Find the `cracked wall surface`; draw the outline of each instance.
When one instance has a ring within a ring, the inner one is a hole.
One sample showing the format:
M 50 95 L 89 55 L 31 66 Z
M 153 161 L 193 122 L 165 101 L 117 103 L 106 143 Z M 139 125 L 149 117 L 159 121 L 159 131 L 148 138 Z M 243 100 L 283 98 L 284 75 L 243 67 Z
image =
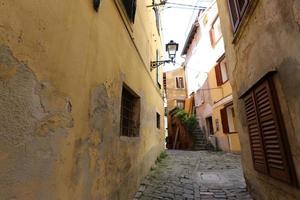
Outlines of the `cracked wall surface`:
M 295 0 L 280 1 L 260 0 L 254 1 L 254 6 L 246 17 L 244 23 L 240 28 L 239 32 L 234 36 L 232 32 L 231 24 L 226 4 L 222 0 L 218 0 L 218 4 L 222 26 L 222 30 L 225 41 L 226 53 L 230 75 L 230 81 L 234 91 L 234 101 L 237 118 L 241 120 L 237 123 L 242 149 L 242 160 L 246 179 L 249 184 L 249 188 L 256 199 L 300 199 L 300 193 L 297 188 L 271 178 L 255 171 L 253 167 L 251 156 L 248 133 L 243 100 L 239 99 L 240 95 L 248 89 L 266 73 L 273 70 L 277 71 L 274 79 L 276 90 L 279 100 L 281 110 L 287 131 L 287 135 L 298 180 L 300 180 L 300 116 L 300 97 L 299 93 L 300 83 L 300 58 L 299 60 L 300 50 L 299 11 L 299 1 Z
M 49 190 L 46 187 L 54 188 L 48 180 L 52 175 L 53 171 L 52 165 L 59 160 L 60 153 L 59 142 L 65 138 L 68 133 L 68 129 L 73 127 L 73 120 L 70 108 L 71 103 L 67 96 L 59 93 L 48 84 L 39 82 L 36 76 L 26 65 L 15 58 L 8 46 L 0 45 L 0 72 L 1 76 L 0 81 L 0 145 L 0 156 L 1 160 L 0 169 L 0 190 L 1 198 L 6 199 L 38 199 L 42 197 L 45 199 L 55 199 L 51 194 L 47 195 Z
M 132 34 L 128 31 L 115 1 L 103 1 L 98 13 L 93 10 L 92 2 L 82 1 L 70 3 L 66 1 L 0 0 L 0 200 L 55 200 L 127 200 L 133 197 L 140 182 L 147 173 L 164 147 L 164 128 L 156 129 L 156 111 L 163 117 L 164 112 L 162 96 L 162 92 L 156 81 L 156 70 L 150 71 L 148 64 L 150 59 L 156 59 L 156 50 L 161 48 L 153 11 L 146 8 L 147 1 L 140 1 Z M 140 136 L 136 138 L 120 137 L 121 90 L 124 83 L 141 97 Z

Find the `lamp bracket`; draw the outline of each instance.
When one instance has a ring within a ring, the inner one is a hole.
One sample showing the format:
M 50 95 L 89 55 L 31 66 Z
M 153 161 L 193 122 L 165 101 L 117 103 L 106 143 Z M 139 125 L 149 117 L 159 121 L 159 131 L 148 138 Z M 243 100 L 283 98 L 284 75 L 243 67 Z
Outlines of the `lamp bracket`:
M 160 65 L 168 63 L 172 63 L 175 61 L 171 60 L 163 60 L 161 61 L 151 61 L 150 64 L 150 69 L 152 70 L 159 67 Z

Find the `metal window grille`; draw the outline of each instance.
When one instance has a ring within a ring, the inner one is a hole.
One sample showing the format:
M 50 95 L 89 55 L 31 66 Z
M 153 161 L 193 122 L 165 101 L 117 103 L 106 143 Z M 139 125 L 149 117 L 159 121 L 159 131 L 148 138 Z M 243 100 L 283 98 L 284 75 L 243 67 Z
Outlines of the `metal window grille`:
M 137 137 L 139 133 L 139 124 L 138 120 L 139 112 L 138 102 L 139 98 L 132 94 L 127 88 L 123 87 L 122 95 L 121 114 L 121 135 L 124 136 L 133 137 Z

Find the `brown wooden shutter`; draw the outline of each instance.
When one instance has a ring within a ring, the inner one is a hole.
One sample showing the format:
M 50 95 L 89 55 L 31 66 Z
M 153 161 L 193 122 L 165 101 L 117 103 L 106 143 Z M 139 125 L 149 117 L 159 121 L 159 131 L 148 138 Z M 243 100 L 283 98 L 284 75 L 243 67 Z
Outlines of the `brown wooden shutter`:
M 246 116 L 247 120 L 249 136 L 251 150 L 253 163 L 256 170 L 263 173 L 267 173 L 267 168 L 265 155 L 263 146 L 262 139 L 260 132 L 260 130 L 256 109 L 254 97 L 252 92 L 244 98 Z
M 282 120 L 280 108 L 274 85 L 270 77 L 257 86 L 244 98 L 246 115 L 248 123 L 249 136 L 254 166 L 257 171 L 266 173 L 275 178 L 293 185 L 297 185 L 297 181 L 289 148 L 287 141 L 286 134 L 283 121 Z
M 288 164 L 287 156 L 285 148 L 283 143 L 282 138 L 283 131 L 278 120 L 278 116 L 280 112 L 279 108 L 274 106 L 274 98 L 277 98 L 271 92 L 270 88 L 269 81 L 265 81 L 258 87 L 254 91 L 255 99 L 256 97 L 257 114 L 259 118 L 261 133 L 265 150 L 265 155 L 267 163 L 270 176 L 281 180 L 286 182 L 291 183 L 291 174 L 290 169 L 291 165 Z
M 216 76 L 217 86 L 221 86 L 223 83 L 221 71 L 220 63 L 216 65 L 215 68 L 215 72 Z
M 220 110 L 221 115 L 221 119 L 223 131 L 223 133 L 229 133 L 228 119 L 227 114 L 226 108 L 224 108 Z
M 179 80 L 177 76 L 176 79 L 176 88 L 179 88 Z

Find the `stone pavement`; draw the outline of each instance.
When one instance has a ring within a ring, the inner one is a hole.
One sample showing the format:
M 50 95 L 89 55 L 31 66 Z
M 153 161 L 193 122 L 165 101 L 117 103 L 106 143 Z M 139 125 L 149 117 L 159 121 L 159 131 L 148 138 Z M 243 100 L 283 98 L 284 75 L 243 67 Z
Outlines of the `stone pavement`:
M 134 199 L 135 200 L 154 200 L 163 199 L 186 200 L 194 199 L 213 200 L 223 200 L 227 199 L 232 200 L 252 200 L 251 196 L 248 194 L 241 167 L 240 160 L 240 156 L 228 153 L 220 152 L 196 151 L 173 151 L 168 150 L 167 153 L 168 156 L 156 165 L 149 174 L 143 181 Z

